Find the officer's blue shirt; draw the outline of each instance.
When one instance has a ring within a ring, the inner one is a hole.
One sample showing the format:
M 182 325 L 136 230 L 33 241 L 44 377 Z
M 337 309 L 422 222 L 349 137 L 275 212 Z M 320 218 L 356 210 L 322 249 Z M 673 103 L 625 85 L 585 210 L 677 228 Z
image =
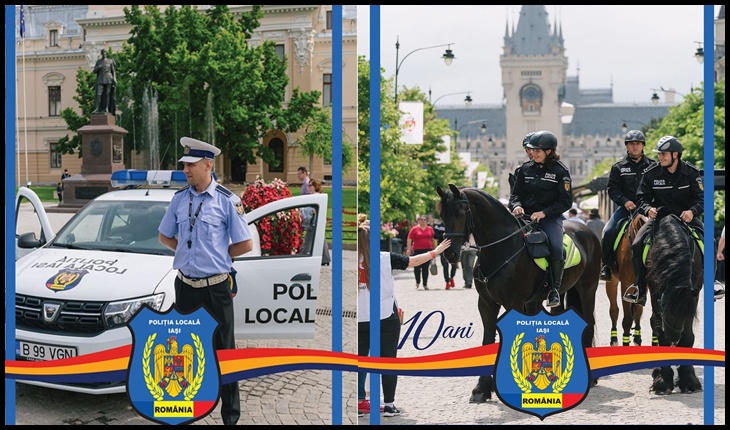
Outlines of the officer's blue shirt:
M 192 278 L 202 278 L 231 271 L 232 259 L 228 252 L 229 243 L 238 243 L 252 239 L 240 199 L 229 190 L 213 180 L 206 190 L 198 194 L 194 187 L 187 186 L 175 193 L 157 231 L 169 238 L 177 237 L 178 241 L 173 263 L 173 268 Z

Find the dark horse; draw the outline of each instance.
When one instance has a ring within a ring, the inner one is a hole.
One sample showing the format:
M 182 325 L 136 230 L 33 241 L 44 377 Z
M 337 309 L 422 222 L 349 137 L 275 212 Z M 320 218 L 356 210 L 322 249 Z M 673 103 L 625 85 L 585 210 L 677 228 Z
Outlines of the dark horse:
M 496 337 L 496 324 L 501 306 L 507 311 L 514 309 L 529 314 L 537 314 L 547 293 L 543 285 L 545 271 L 538 267 L 527 251 L 521 224 L 500 201 L 481 190 L 449 184 L 449 191 L 438 187 L 440 214 L 446 229 L 446 234 L 452 241 L 451 246 L 443 253 L 449 262 L 457 263 L 463 242 L 471 240 L 479 248 L 478 259 L 474 269 L 474 279 L 479 298 L 478 306 L 484 330 L 482 345 L 494 344 Z M 585 347 L 593 346 L 595 325 L 594 307 L 601 265 L 601 248 L 599 239 L 586 225 L 567 221 L 564 225 L 565 230 L 572 238 L 581 253 L 581 264 L 565 269 L 560 293 L 567 298 L 566 308 L 572 306 L 586 321 L 587 327 L 583 334 L 582 342 Z M 476 404 L 491 399 L 495 388 L 493 375 L 481 375 L 469 401 Z
M 635 306 L 622 300 L 621 298 L 630 285 L 634 283 L 634 272 L 632 260 L 632 243 L 639 229 L 646 221 L 646 217 L 637 214 L 628 219 L 628 223 L 615 252 L 614 262 L 612 267 L 613 279 L 605 282 L 606 293 L 609 300 L 609 313 L 612 324 L 611 328 L 610 345 L 614 346 L 618 345 L 617 323 L 619 315 L 619 302 L 623 313 L 621 321 L 622 329 L 622 346 L 628 346 L 631 342 L 631 332 L 633 323 L 633 343 L 640 346 L 642 342 L 641 327 L 640 321 L 643 313 L 643 306 Z M 620 294 L 618 288 L 619 282 L 621 285 Z M 651 340 L 656 345 L 656 338 Z
M 696 241 L 690 237 L 686 224 L 674 215 L 661 216 L 661 208 L 659 217 L 652 227 L 653 240 L 646 259 L 647 273 L 647 285 L 651 297 L 652 309 L 651 324 L 658 336 L 659 346 L 668 346 L 693 347 L 695 337 L 693 328 L 696 318 L 699 296 L 703 286 L 703 260 L 702 253 Z M 670 365 L 653 369 L 651 390 L 659 394 L 670 394 L 675 386 L 673 369 Z M 679 365 L 677 371 L 678 377 L 675 385 L 684 393 L 690 393 L 702 390 L 702 386 L 692 365 Z

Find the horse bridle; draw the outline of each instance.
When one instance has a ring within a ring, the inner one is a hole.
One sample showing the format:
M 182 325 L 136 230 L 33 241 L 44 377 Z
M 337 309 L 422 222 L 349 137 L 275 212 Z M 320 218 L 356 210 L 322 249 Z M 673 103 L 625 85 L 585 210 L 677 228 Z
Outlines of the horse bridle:
M 466 215 L 467 219 L 466 224 L 466 228 L 464 233 L 445 233 L 443 237 L 448 238 L 456 237 L 463 238 L 466 243 L 474 227 L 474 223 L 468 198 L 464 197 L 454 203 L 466 203 Z M 469 241 L 469 247 L 478 251 L 480 251 L 485 248 L 498 244 L 530 228 L 532 228 L 533 220 L 527 220 L 524 225 L 508 235 L 502 238 L 484 245 L 472 245 Z M 524 242 L 518 250 L 487 276 L 483 277 L 485 283 L 519 254 L 526 246 Z

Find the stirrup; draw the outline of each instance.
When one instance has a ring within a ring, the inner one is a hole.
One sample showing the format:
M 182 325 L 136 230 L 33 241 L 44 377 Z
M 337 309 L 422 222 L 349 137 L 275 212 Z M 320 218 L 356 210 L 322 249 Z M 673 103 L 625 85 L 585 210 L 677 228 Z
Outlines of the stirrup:
M 603 280 L 607 281 L 612 279 L 612 273 L 611 268 L 607 265 L 605 265 L 601 270 L 599 277 L 602 281 Z
M 554 290 L 552 290 L 548 293 L 547 302 L 547 307 L 558 307 L 560 304 L 560 296 L 558 292 Z M 551 301 L 551 297 L 552 295 L 552 299 Z
M 623 301 L 630 303 L 638 303 L 639 295 L 639 291 L 638 287 L 634 284 L 632 284 L 626 291 L 622 297 Z M 644 303 L 646 299 L 644 297 Z M 636 291 L 634 292 L 631 291 Z

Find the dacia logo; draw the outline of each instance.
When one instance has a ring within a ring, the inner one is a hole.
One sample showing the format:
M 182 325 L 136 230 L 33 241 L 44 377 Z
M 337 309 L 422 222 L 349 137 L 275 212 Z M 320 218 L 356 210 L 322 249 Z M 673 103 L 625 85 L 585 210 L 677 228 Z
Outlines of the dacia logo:
M 213 336 L 218 323 L 202 305 L 190 314 L 182 315 L 173 307 L 164 314 L 155 311 L 146 305 L 128 323 L 133 340 L 127 375 L 127 394 L 135 411 L 149 420 L 164 424 L 188 424 L 205 417 L 215 408 L 220 393 L 221 379 L 218 358 L 213 346 Z
M 515 410 L 537 416 L 543 421 L 545 417 L 574 408 L 584 400 L 587 395 L 589 387 L 589 373 L 587 357 L 581 341 L 583 333 L 587 326 L 586 322 L 572 309 L 557 315 L 548 315 L 544 309 L 538 314 L 530 317 L 513 309 L 503 315 L 497 323 L 500 336 L 499 348 L 495 365 L 495 391 L 503 403 Z

